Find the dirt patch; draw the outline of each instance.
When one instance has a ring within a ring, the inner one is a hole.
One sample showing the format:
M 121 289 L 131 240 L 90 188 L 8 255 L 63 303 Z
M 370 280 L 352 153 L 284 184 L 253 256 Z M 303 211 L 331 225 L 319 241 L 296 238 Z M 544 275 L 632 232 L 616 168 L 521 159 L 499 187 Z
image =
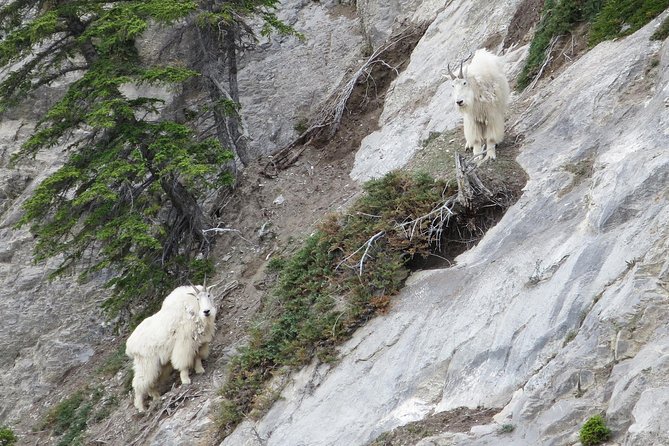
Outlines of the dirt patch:
M 410 423 L 383 434 L 368 445 L 371 446 L 407 446 L 414 445 L 422 439 L 447 432 L 468 432 L 474 425 L 484 425 L 492 422 L 492 417 L 499 412 L 499 409 L 487 409 L 483 408 L 471 409 L 465 407 L 461 407 L 450 411 L 438 413 L 428 417 L 420 421 Z
M 518 7 L 507 29 L 506 36 L 504 39 L 502 47 L 505 50 L 513 45 L 521 46 L 530 42 L 533 34 L 533 30 L 539 22 L 544 4 L 544 0 L 524 0 Z
M 592 177 L 594 170 L 594 157 L 592 156 L 585 159 L 562 166 L 562 169 L 572 174 L 572 180 L 569 185 L 566 186 L 558 192 L 558 197 L 562 197 L 580 185 L 584 181 Z

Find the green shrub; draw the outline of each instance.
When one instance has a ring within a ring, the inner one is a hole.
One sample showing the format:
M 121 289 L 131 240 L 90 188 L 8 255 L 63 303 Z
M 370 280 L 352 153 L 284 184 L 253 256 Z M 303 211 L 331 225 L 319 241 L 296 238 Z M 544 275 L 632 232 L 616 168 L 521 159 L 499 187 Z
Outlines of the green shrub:
M 54 435 L 62 437 L 56 446 L 73 446 L 82 444 L 82 437 L 88 423 L 88 420 L 94 407 L 103 395 L 101 389 L 93 389 L 87 388 L 76 392 L 52 408 L 46 416 L 42 424 L 42 429 L 52 429 Z
M 267 394 L 261 392 L 266 382 L 281 368 L 303 366 L 315 356 L 324 362 L 334 359 L 334 346 L 349 338 L 355 329 L 376 313 L 385 311 L 390 303 L 390 297 L 398 292 L 409 272 L 407 263 L 411 258 L 427 256 L 434 247 L 426 237 L 417 236 L 410 240 L 400 231 L 396 231 L 396 225 L 429 213 L 439 202 L 457 191 L 455 185 L 435 180 L 428 176 L 393 172 L 380 179 L 368 182 L 364 187 L 365 193 L 346 214 L 329 216 L 291 259 L 273 261 L 269 269 L 281 271 L 263 320 L 252 330 L 250 342 L 231 362 L 229 377 L 221 392 L 224 398 L 219 418 L 223 428 L 228 431 L 246 415 L 260 412 L 270 404 Z M 366 243 L 376 234 L 384 234 L 371 243 L 361 269 L 360 265 Z
M 283 270 L 287 263 L 286 259 L 282 257 L 272 257 L 268 262 L 266 268 L 268 272 L 278 272 L 282 270 Z
M 15 444 L 18 439 L 10 428 L 2 426 L 4 427 L 0 427 L 0 446 L 11 446 Z
M 590 20 L 597 14 L 604 0 L 545 0 L 542 17 L 534 37 L 531 43 L 528 58 L 524 67 L 519 76 L 517 87 L 522 89 L 529 85 L 533 78 L 537 75 L 547 56 L 546 52 L 552 39 L 557 36 L 568 33 L 579 23 Z
M 593 22 L 589 38 L 589 45 L 593 46 L 600 42 L 605 40 L 628 35 L 633 33 L 648 23 L 662 12 L 669 7 L 669 0 L 607 0 L 603 7 Z
M 578 25 L 584 23 L 591 24 L 587 41 L 591 47 L 605 40 L 627 35 L 636 31 L 669 7 L 669 0 L 545 0 L 542 17 L 539 25 L 531 43 L 528 58 L 519 76 L 517 83 L 518 88 L 522 89 L 529 85 L 538 74 L 547 57 L 546 52 L 552 39 L 557 36 L 568 34 Z M 669 23 L 664 23 L 651 38 L 658 39 L 665 39 L 669 34 Z
M 584 424 L 580 430 L 579 435 L 580 440 L 583 446 L 591 446 L 600 444 L 609 439 L 611 435 L 611 431 L 607 427 L 604 420 L 601 416 L 597 415 L 588 419 Z
M 504 434 L 513 432 L 515 430 L 515 426 L 512 424 L 505 424 L 501 426 L 499 430 L 499 433 Z

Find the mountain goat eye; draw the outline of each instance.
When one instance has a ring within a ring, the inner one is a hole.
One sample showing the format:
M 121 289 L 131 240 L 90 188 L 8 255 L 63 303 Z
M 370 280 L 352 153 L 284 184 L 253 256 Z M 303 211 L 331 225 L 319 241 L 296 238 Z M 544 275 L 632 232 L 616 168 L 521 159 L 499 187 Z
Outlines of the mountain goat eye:
M 463 83 L 463 86 L 466 86 L 467 84 L 467 83 L 465 80 Z

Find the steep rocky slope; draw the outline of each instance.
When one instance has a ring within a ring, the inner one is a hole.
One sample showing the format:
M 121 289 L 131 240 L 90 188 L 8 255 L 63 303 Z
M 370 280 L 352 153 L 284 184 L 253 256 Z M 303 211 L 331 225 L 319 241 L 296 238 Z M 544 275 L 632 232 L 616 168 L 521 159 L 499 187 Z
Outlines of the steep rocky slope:
M 665 43 L 648 40 L 662 17 L 627 38 L 601 44 L 513 99 L 508 125 L 520 149 L 518 160 L 530 177 L 522 197 L 474 249 L 460 256 L 455 267 L 414 274 L 387 315 L 372 320 L 340 348 L 341 360 L 334 365 L 312 364 L 294 375 L 268 414 L 258 421 L 245 421 L 221 445 L 362 445 L 395 428 L 437 413 L 462 413 L 461 407 L 494 409 L 494 422 L 432 435 L 419 445 L 560 445 L 577 443 L 577 429 L 591 414 L 604 413 L 618 445 L 669 444 L 666 431 L 669 400 L 668 264 L 669 132 L 669 49 Z M 366 45 L 378 46 L 394 27 L 431 22 L 405 69 L 389 89 L 377 129 L 362 140 L 350 175 L 359 182 L 407 165 L 432 133 L 456 130 L 461 119 L 452 106 L 450 86 L 441 76 L 444 67 L 482 45 L 497 50 L 510 39 L 522 44 L 505 55 L 509 77 L 515 77 L 526 53 L 527 34 L 515 36 L 510 23 L 525 0 L 483 0 L 358 2 L 357 10 L 347 2 L 285 1 L 282 18 L 310 37 L 306 42 L 270 40 L 244 58 L 239 80 L 248 132 L 261 153 L 270 153 L 295 137 L 295 124 L 309 116 L 362 56 Z M 83 383 L 120 341 L 97 307 L 105 295 L 101 277 L 80 285 L 72 278 L 45 280 L 53 265 L 32 265 L 30 256 L 33 240 L 27 231 L 14 229 L 21 202 L 47 173 L 58 167 L 59 149 L 41 156 L 32 166 L 9 170 L 8 157 L 26 135 L 37 114 L 24 108 L 0 123 L 0 384 L 0 424 L 15 426 L 23 444 L 57 444 L 57 440 L 26 433 L 40 423 L 45 411 Z M 168 391 L 163 410 L 146 420 L 135 417 L 126 396 L 105 422 L 92 428 L 91 437 L 107 444 L 202 445 L 214 443 L 217 395 L 229 355 L 240 342 L 242 328 L 259 302 L 264 286 L 263 259 L 291 242 L 297 228 L 278 234 L 278 243 L 260 241 L 258 231 L 268 219 L 299 218 L 299 197 L 284 209 L 272 202 L 290 180 L 299 181 L 308 193 L 337 188 L 334 200 L 321 193 L 313 209 L 327 210 L 345 203 L 358 188 L 340 173 L 352 160 L 311 154 L 277 183 L 256 181 L 251 172 L 247 190 L 258 194 L 256 207 L 240 208 L 240 218 L 259 219 L 249 230 L 254 243 L 223 241 L 219 250 L 222 278 L 244 280 L 243 300 L 221 303 L 227 314 L 219 322 L 222 333 L 204 377 L 196 379 L 192 389 Z M 333 183 L 319 185 L 311 176 L 311 168 L 333 162 L 339 165 L 321 177 Z M 108 380 L 120 389 L 124 376 L 116 375 Z M 319 215 L 305 216 L 304 232 Z M 33 112 L 43 110 L 49 91 Z
M 599 45 L 549 81 L 515 99 L 510 123 L 525 139 L 518 160 L 531 177 L 522 198 L 474 249 L 459 257 L 457 267 L 414 275 L 387 317 L 374 319 L 341 349 L 341 362 L 335 366 L 315 365 L 300 372 L 267 416 L 256 423 L 247 422 L 222 444 L 312 445 L 363 444 L 399 425 L 462 406 L 500 407 L 495 424 L 476 428 L 466 434 L 442 434 L 420 444 L 544 444 L 559 445 L 576 443 L 579 426 L 590 416 L 603 411 L 620 445 L 666 444 L 667 390 L 668 344 L 666 323 L 667 237 L 669 163 L 666 102 L 669 85 L 666 73 L 669 57 L 666 45 L 648 41 L 659 19 L 627 38 Z M 438 75 L 446 62 L 479 45 L 493 33 L 505 30 L 517 2 L 453 2 L 440 12 L 413 53 L 409 67 L 396 81 L 385 105 L 381 129 L 363 140 L 352 175 L 358 179 L 376 176 L 403 165 L 419 148 L 428 131 L 452 128 L 458 118 L 449 103 L 449 86 Z M 514 432 L 499 434 L 501 424 L 514 424 Z M 512 75 L 518 51 L 507 55 Z
M 123 340 L 113 331 L 114 321 L 107 321 L 98 306 L 110 293 L 101 286 L 107 277 L 98 277 L 79 285 L 75 277 L 65 277 L 50 282 L 47 277 L 58 265 L 58 259 L 34 266 L 32 259 L 33 238 L 26 229 L 17 230 L 13 227 L 21 216 L 21 204 L 44 178 L 60 166 L 63 146 L 41 154 L 34 162 L 13 168 L 9 166 L 10 155 L 17 150 L 39 118 L 63 91 L 62 85 L 50 85 L 24 104 L 4 116 L 0 128 L 0 315 L 0 425 L 10 425 L 21 435 L 38 426 L 46 410 L 84 384 L 100 365 L 100 360 L 110 355 Z M 364 30 L 352 7 L 336 1 L 320 2 L 294 0 L 283 2 L 281 18 L 309 37 L 304 44 L 293 38 L 272 37 L 260 43 L 257 50 L 248 52 L 240 60 L 239 81 L 249 133 L 258 153 L 268 153 L 293 137 L 302 112 L 307 114 L 335 88 L 360 55 Z M 147 36 L 140 46 L 143 52 L 154 54 L 156 36 Z M 19 436 L 26 442 L 31 438 Z M 323 64 L 324 54 L 329 60 Z

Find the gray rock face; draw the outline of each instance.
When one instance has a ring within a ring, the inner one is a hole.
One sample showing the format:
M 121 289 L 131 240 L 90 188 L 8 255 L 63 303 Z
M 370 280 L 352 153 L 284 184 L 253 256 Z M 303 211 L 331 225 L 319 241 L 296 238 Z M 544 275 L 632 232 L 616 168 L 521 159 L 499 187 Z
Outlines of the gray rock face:
M 378 48 L 392 33 L 392 31 L 404 22 L 408 20 L 422 2 L 419 0 L 393 0 L 380 2 L 372 0 L 357 0 L 356 6 L 366 40 L 367 44 L 374 48 Z
M 513 433 L 500 434 L 494 425 L 463 434 L 445 434 L 431 439 L 425 444 L 471 445 L 561 445 L 577 443 L 577 431 L 586 419 L 602 411 L 619 445 L 667 444 L 669 345 L 668 311 L 669 249 L 669 114 L 666 110 L 669 93 L 669 46 L 648 41 L 659 19 L 627 38 L 598 45 L 554 79 L 515 99 L 515 114 L 508 119 L 526 139 L 518 159 L 530 176 L 522 198 L 475 248 L 459 257 L 457 267 L 413 275 L 389 315 L 372 320 L 341 348 L 341 362 L 333 367 L 309 367 L 297 373 L 281 399 L 260 422 L 245 422 L 222 445 L 323 445 L 364 444 L 385 431 L 430 414 L 463 406 L 501 407 L 496 423 L 515 425 Z M 464 44 L 472 50 L 488 34 L 500 29 L 513 12 L 515 1 L 485 2 L 454 1 L 439 15 L 413 53 L 409 68 L 398 78 L 388 98 L 379 130 L 364 140 L 352 176 L 361 179 L 379 175 L 406 162 L 424 133 L 455 127 L 459 117 L 448 103 L 450 88 L 439 80 L 439 72 Z M 581 175 L 569 173 L 568 167 L 586 159 L 593 168 Z
M 95 282 L 83 285 L 77 283 L 76 277 L 66 277 L 50 282 L 47 277 L 58 265 L 57 259 L 43 264 L 33 264 L 32 258 L 33 238 L 25 229 L 19 230 L 13 228 L 21 216 L 20 205 L 45 176 L 59 165 L 57 152 L 36 160 L 33 166 L 17 170 L 0 168 L 0 286 L 0 312 L 2 319 L 0 326 L 0 424 L 30 428 L 45 401 L 60 384 L 64 376 L 89 360 L 106 332 L 98 307 L 100 295 Z M 24 135 L 24 128 L 32 128 L 33 122 L 6 121 L 0 130 L 0 141 L 12 141 L 14 148 L 21 139 L 15 135 Z
M 481 46 L 491 35 L 505 33 L 519 0 L 492 1 L 472 1 L 454 0 L 443 10 L 443 2 L 424 1 L 410 20 L 417 23 L 436 17 L 419 44 L 413 51 L 410 64 L 391 86 L 392 94 L 388 95 L 379 123 L 379 130 L 369 135 L 362 141 L 351 176 L 355 179 L 361 181 L 380 176 L 407 163 L 431 132 L 443 132 L 454 128 L 462 119 L 454 109 L 451 98 L 452 92 L 451 84 L 443 75 L 448 63 L 456 63 Z
M 289 0 L 282 3 L 279 18 L 306 36 L 304 43 L 293 37 L 272 37 L 262 40 L 256 49 L 240 58 L 239 85 L 243 119 L 253 152 L 260 155 L 268 155 L 290 142 L 299 135 L 296 125 L 305 123 L 317 110 L 322 101 L 333 91 L 346 74 L 346 70 L 360 57 L 363 38 L 354 6 L 335 0 L 315 2 L 308 0 Z
M 574 445 L 580 425 L 590 416 L 603 412 L 619 445 L 669 445 L 666 426 L 669 422 L 669 337 L 667 300 L 669 296 L 669 157 L 665 154 L 669 143 L 669 46 L 648 41 L 659 19 L 630 37 L 597 46 L 551 81 L 515 98 L 509 125 L 526 139 L 518 160 L 530 175 L 523 197 L 475 248 L 460 257 L 456 267 L 413 275 L 388 316 L 375 318 L 341 348 L 342 361 L 335 366 L 313 364 L 296 373 L 280 399 L 261 421 L 243 423 L 222 445 L 359 445 L 373 439 L 381 433 L 434 412 L 475 405 L 501 408 L 495 423 L 464 434 L 442 434 L 420 442 L 424 445 Z M 19 113 L 0 124 L 0 422 L 27 429 L 65 376 L 87 362 L 110 334 L 97 310 L 101 295 L 98 281 L 79 285 L 73 277 L 50 282 L 45 279 L 58 263 L 32 264 L 33 236 L 13 227 L 20 217 L 20 205 L 46 174 L 59 166 L 59 150 L 41 156 L 30 169 L 17 172 L 7 169 L 7 160 L 33 123 Z M 440 78 L 447 61 L 457 61 L 493 35 L 504 32 L 519 0 L 482 1 L 396 0 L 383 5 L 361 0 L 358 5 L 366 18 L 365 29 L 373 41 L 381 39 L 391 23 L 415 10 L 411 22 L 436 18 L 413 53 L 410 64 L 390 89 L 378 131 L 364 139 L 352 175 L 359 180 L 377 176 L 405 164 L 430 132 L 451 130 L 461 119 L 450 103 L 450 86 Z M 281 17 L 309 37 L 307 42 L 267 40 L 259 52 L 244 57 L 240 80 L 247 128 L 259 152 L 268 153 L 294 137 L 293 125 L 334 88 L 350 62 L 355 61 L 364 38 L 350 4 L 290 0 Z M 202 444 L 213 423 L 216 399 L 178 409 L 147 438 L 148 445 Z M 516 73 L 523 49 L 507 56 L 509 74 Z M 593 168 L 576 175 L 565 168 L 585 160 Z M 513 433 L 497 433 L 501 424 L 514 424 Z M 211 387 L 220 386 L 220 376 L 215 375 Z

